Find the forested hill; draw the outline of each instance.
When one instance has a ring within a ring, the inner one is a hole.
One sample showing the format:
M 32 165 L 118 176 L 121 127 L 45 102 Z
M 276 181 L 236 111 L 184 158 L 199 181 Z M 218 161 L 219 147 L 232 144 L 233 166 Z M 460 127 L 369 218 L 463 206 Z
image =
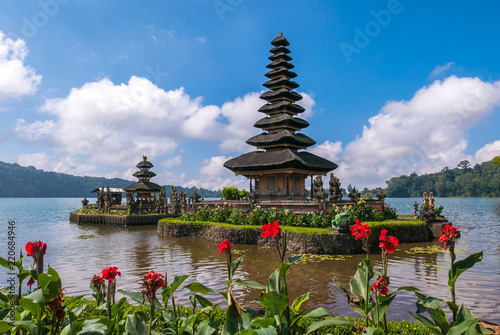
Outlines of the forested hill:
M 67 174 L 52 172 L 48 172 L 31 167 L 23 167 L 17 164 L 4 163 L 0 161 L 0 197 L 81 197 L 96 198 L 96 193 L 92 194 L 91 191 L 98 187 L 107 186 L 120 188 L 124 188 L 132 183 L 132 181 L 116 178 L 111 179 L 100 177 L 90 177 L 86 176 L 82 177 Z M 221 191 L 212 191 L 201 188 L 196 192 L 206 198 L 211 197 L 222 197 Z M 189 195 L 194 192 L 194 187 L 188 188 L 182 188 Z M 170 195 L 170 187 L 167 186 L 167 195 Z
M 421 197 L 424 192 L 434 192 L 434 197 L 500 197 L 500 167 L 494 166 L 491 161 L 481 163 L 471 167 L 468 161 L 461 161 L 454 170 L 446 167 L 437 173 L 418 175 L 414 173 L 408 176 L 404 175 L 399 177 L 395 177 L 386 182 L 387 186 L 384 192 L 389 197 Z

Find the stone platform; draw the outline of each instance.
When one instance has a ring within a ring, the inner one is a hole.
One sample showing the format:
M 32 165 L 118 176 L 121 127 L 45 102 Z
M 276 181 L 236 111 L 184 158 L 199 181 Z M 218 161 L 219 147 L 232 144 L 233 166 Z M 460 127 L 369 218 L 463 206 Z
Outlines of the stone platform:
M 103 214 L 99 215 L 91 214 L 86 214 L 75 212 L 70 212 L 70 222 L 81 224 L 104 224 L 109 225 L 130 226 L 153 225 L 157 225 L 159 220 L 166 218 L 174 217 L 174 215 L 144 214 L 146 215 L 121 215 Z

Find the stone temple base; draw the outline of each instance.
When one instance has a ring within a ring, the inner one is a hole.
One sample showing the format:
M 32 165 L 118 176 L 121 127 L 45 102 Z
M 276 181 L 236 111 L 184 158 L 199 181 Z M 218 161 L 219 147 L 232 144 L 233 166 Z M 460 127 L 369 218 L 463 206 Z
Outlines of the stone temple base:
M 70 222 L 81 224 L 103 224 L 110 225 L 129 226 L 152 225 L 157 225 L 159 220 L 175 216 L 171 215 L 161 215 L 157 214 L 137 215 L 109 215 L 101 214 L 103 215 L 86 214 L 74 212 L 70 212 Z

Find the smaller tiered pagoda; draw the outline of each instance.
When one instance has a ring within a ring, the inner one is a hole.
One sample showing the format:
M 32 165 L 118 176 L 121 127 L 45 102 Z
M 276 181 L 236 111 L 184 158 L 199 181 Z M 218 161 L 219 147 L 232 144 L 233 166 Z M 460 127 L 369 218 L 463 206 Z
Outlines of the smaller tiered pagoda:
M 153 193 L 159 193 L 163 188 L 159 185 L 150 181 L 157 174 L 149 170 L 155 166 L 147 160 L 147 156 L 143 154 L 143 160 L 139 162 L 136 166 L 139 170 L 132 175 L 140 180 L 130 185 L 124 189 L 127 194 L 127 199 L 135 193 L 136 195 L 135 199 L 150 199 Z
M 270 71 L 264 75 L 270 79 L 262 85 L 270 90 L 262 94 L 260 98 L 268 102 L 258 110 L 267 116 L 255 123 L 254 127 L 262 129 L 264 132 L 248 139 L 247 143 L 261 150 L 250 152 L 225 162 L 224 166 L 232 171 L 237 175 L 242 175 L 250 179 L 250 187 L 261 200 L 305 200 L 308 193 L 305 187 L 305 178 L 320 175 L 324 175 L 337 168 L 337 164 L 308 152 L 302 151 L 317 143 L 306 135 L 299 133 L 300 130 L 309 126 L 307 121 L 296 116 L 304 112 L 304 108 L 295 103 L 302 99 L 301 95 L 294 91 L 300 85 L 290 79 L 297 77 L 295 72 L 289 71 L 295 67 L 289 61 L 293 60 L 289 55 L 290 51 L 287 47 L 290 42 L 280 33 L 271 43 L 274 47 L 269 51 L 273 54 L 269 58 L 272 62 L 266 66 Z M 252 180 L 255 180 L 255 187 L 252 186 Z

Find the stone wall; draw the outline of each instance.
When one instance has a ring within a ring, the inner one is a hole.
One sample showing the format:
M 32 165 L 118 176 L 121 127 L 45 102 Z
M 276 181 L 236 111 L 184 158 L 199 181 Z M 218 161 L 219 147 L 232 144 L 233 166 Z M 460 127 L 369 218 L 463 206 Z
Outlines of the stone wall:
M 157 225 L 158 221 L 165 218 L 170 217 L 169 215 L 147 214 L 149 215 L 130 215 L 94 214 L 86 214 L 75 212 L 70 212 L 70 222 L 81 224 L 100 224 L 115 225 L 128 226 L 151 225 Z
M 184 222 L 176 220 L 163 219 L 158 224 L 157 234 L 161 236 L 172 237 L 181 237 L 202 238 L 211 240 L 216 242 L 220 242 L 226 239 L 235 244 L 245 244 L 270 245 L 270 241 L 261 237 L 262 229 L 253 227 L 230 227 L 222 225 L 194 222 Z M 320 254 L 329 254 L 333 255 L 342 254 L 354 254 L 363 252 L 361 242 L 354 239 L 351 234 L 341 234 L 332 231 L 331 233 L 324 233 L 314 234 L 287 232 L 287 248 L 290 252 L 297 253 Z M 416 234 L 411 234 L 412 238 L 412 242 L 423 242 L 428 240 L 427 233 L 427 228 L 424 226 L 415 227 Z M 378 248 L 378 240 L 376 245 Z

